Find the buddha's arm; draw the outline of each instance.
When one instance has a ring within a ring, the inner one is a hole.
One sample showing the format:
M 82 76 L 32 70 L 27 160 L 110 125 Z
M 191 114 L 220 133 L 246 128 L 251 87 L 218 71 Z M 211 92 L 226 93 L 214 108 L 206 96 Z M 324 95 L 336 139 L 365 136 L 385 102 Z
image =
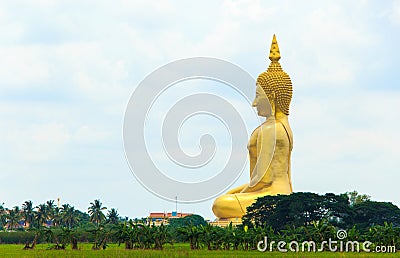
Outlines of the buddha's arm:
M 261 126 L 260 131 L 258 135 L 257 142 L 256 147 L 255 145 L 257 156 L 257 161 L 251 174 L 250 185 L 241 192 L 251 192 L 255 191 L 260 190 L 264 187 L 272 183 L 273 177 L 272 172 L 269 168 L 275 151 L 275 128 L 273 124 L 267 124 Z
M 257 162 L 257 153 L 256 151 L 258 150 L 249 150 L 249 154 L 250 168 L 250 178 L 251 178 L 256 164 Z M 256 149 L 255 147 L 254 149 Z

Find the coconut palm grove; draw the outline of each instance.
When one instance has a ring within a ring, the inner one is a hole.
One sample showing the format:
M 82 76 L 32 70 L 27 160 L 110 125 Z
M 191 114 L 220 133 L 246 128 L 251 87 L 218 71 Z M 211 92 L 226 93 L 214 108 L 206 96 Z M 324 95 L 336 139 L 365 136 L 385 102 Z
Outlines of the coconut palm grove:
M 189 250 L 207 250 L 208 254 L 231 250 L 253 253 L 258 253 L 257 244 L 267 236 L 270 241 L 313 241 L 319 244 L 330 238 L 336 239 L 337 230 L 346 230 L 348 239 L 354 241 L 371 241 L 373 246 L 400 247 L 400 209 L 391 203 L 372 201 L 368 195 L 360 195 L 355 191 L 337 195 L 330 193 L 323 195 L 312 193 L 294 193 L 290 195 L 266 196 L 258 199 L 252 206 L 248 207 L 247 212 L 242 219 L 242 224 L 233 226 L 232 223 L 225 227 L 214 226 L 204 220 L 202 216 L 195 214 L 181 218 L 170 219 L 158 225 L 150 218 L 135 218 L 121 217 L 118 213 L 118 209 L 105 207 L 99 199 L 90 202 L 86 211 L 80 211 L 71 204 L 59 204 L 53 199 L 40 204 L 35 204 L 30 200 L 23 202 L 21 206 L 9 207 L 0 206 L 0 244 L 16 244 L 21 253 L 40 247 L 47 250 L 80 250 L 89 244 L 91 249 L 101 252 L 111 247 L 123 250 L 162 250 L 180 247 Z

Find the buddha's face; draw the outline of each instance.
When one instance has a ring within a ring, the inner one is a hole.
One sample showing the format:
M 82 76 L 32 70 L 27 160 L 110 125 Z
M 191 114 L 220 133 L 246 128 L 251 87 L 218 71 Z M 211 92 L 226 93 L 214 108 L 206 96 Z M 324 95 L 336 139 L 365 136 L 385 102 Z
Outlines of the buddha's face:
M 256 91 L 256 95 L 254 100 L 252 104 L 253 107 L 256 107 L 258 114 L 258 115 L 263 117 L 267 117 L 271 115 L 271 108 L 266 94 L 261 86 L 257 84 Z

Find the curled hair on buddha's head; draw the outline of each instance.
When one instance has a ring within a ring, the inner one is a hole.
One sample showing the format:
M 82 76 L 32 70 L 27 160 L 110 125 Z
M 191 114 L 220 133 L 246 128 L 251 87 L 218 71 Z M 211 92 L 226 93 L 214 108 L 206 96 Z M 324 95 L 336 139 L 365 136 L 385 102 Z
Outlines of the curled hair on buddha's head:
M 276 97 L 273 99 L 269 99 L 270 102 L 274 101 L 279 108 L 284 114 L 289 115 L 289 108 L 292 97 L 292 84 L 290 78 L 288 74 L 284 72 L 279 62 L 280 57 L 280 53 L 277 41 L 276 42 L 276 37 L 274 34 L 269 57 L 271 63 L 266 71 L 260 74 L 257 79 L 257 85 L 261 86 L 268 97 L 272 95 Z

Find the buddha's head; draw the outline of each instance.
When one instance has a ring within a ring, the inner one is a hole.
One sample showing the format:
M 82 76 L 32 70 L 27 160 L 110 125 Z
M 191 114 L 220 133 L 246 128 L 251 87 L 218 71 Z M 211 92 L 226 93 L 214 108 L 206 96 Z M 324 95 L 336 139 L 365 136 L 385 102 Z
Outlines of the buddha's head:
M 256 107 L 260 116 L 267 116 L 274 115 L 279 112 L 289 116 L 289 107 L 292 96 L 292 84 L 290 78 L 287 73 L 284 72 L 279 62 L 280 54 L 278 45 L 275 35 L 273 37 L 269 58 L 271 61 L 269 68 L 258 76 L 256 86 L 256 97 L 252 105 Z M 267 100 L 270 102 L 270 108 L 267 101 Z

